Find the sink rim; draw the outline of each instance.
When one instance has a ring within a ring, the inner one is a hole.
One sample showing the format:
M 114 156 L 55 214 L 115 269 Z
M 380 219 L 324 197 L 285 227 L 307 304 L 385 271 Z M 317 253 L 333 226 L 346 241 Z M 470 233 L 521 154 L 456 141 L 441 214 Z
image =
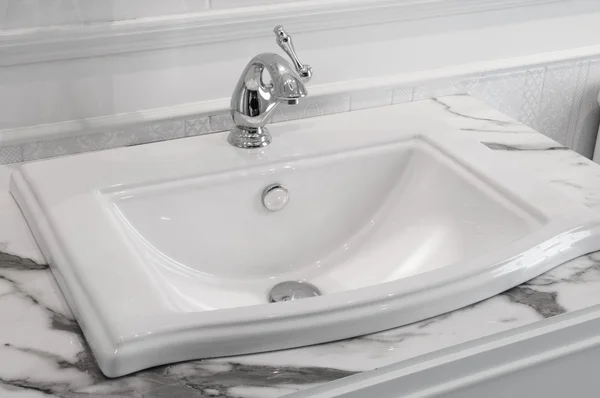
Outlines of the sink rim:
M 212 329 L 235 328 L 236 336 L 229 336 L 231 340 L 254 333 L 265 334 L 264 330 L 254 330 L 266 322 L 277 325 L 280 333 L 292 333 L 299 319 L 311 315 L 314 324 L 310 327 L 331 326 L 334 314 L 339 325 L 344 324 L 344 314 L 351 310 L 353 319 L 360 315 L 365 320 L 375 312 L 395 320 L 379 319 L 375 328 L 371 322 L 365 322 L 352 332 L 337 333 L 332 339 L 331 334 L 323 333 L 316 339 L 299 336 L 296 342 L 271 344 L 269 349 L 285 348 L 332 340 L 385 329 L 416 321 L 467 305 L 496 294 L 536 276 L 572 258 L 600 248 L 593 238 L 600 233 L 600 217 L 594 212 L 573 201 L 564 200 L 557 191 L 555 201 L 564 202 L 574 206 L 573 213 L 562 217 L 553 210 L 553 204 L 539 204 L 552 214 L 551 221 L 539 230 L 490 253 L 483 268 L 479 257 L 464 262 L 460 274 L 448 267 L 381 284 L 344 292 L 297 301 L 218 310 L 193 314 L 178 314 L 165 317 L 171 324 L 169 328 L 149 335 L 118 339 L 92 316 L 82 315 L 78 307 L 95 308 L 86 294 L 70 291 L 82 286 L 74 283 L 66 283 L 65 279 L 75 278 L 73 268 L 40 204 L 22 171 L 15 171 L 11 179 L 11 192 L 20 206 L 46 258 L 51 260 L 52 269 L 92 348 L 103 372 L 109 376 L 118 376 L 147 367 L 164 363 L 196 358 L 197 355 L 172 359 L 168 352 L 174 345 L 181 344 L 191 332 L 197 341 L 200 333 L 206 342 L 220 334 Z M 570 247 L 541 266 L 517 269 L 510 259 L 560 233 L 563 240 L 570 236 L 574 241 Z M 462 147 L 461 151 L 473 151 L 466 159 L 459 160 L 468 164 L 477 163 L 476 170 L 481 173 L 492 170 L 502 176 L 500 182 L 511 174 L 491 164 L 483 155 L 488 149 L 473 141 L 428 131 L 404 136 L 426 136 L 435 139 L 434 147 L 439 143 Z M 138 358 L 150 345 L 155 352 L 158 347 L 165 352 L 157 362 L 141 366 Z M 438 306 L 427 306 L 427 295 L 442 284 L 446 285 L 443 290 L 454 300 L 439 300 Z M 460 298 L 451 294 L 468 286 L 482 286 L 481 278 L 487 279 L 488 290 Z M 541 182 L 527 176 L 521 176 L 517 183 L 522 188 L 530 184 L 543 191 L 552 191 Z M 207 356 L 232 355 L 220 349 L 207 348 Z M 390 314 L 408 311 L 406 307 L 413 308 L 409 314 L 403 313 L 402 322 Z M 509 270 L 503 274 L 505 278 L 490 278 L 490 274 L 503 270 Z M 240 350 L 232 353 L 256 352 L 256 349 Z M 398 294 L 399 287 L 410 287 Z M 202 136 L 185 140 L 197 140 L 206 138 Z M 87 304 L 81 305 L 82 297 L 86 298 Z M 380 308 L 384 300 L 387 304 L 385 308 Z M 412 295 L 412 302 L 404 302 Z M 520 276 L 514 276 L 517 271 L 522 271 Z M 357 292 L 365 294 L 357 298 Z M 78 296 L 77 302 L 73 300 L 74 295 Z M 314 307 L 318 299 L 319 308 Z M 56 263 L 67 264 L 59 267 Z M 517 191 L 512 187 L 509 192 Z

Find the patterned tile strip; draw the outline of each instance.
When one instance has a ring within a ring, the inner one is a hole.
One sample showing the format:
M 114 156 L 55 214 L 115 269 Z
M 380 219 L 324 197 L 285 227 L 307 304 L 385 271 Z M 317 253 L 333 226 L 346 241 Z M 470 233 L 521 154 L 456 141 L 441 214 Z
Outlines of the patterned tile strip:
M 538 118 L 538 114 L 543 87 L 545 68 L 536 68 L 527 71 L 527 75 L 524 88 L 523 101 L 519 121 L 537 130 L 536 122 Z
M 584 61 L 577 64 L 578 73 L 574 91 L 574 96 L 571 107 L 569 117 L 568 125 L 565 140 L 565 145 L 571 148 L 574 148 L 575 138 L 577 131 L 577 125 L 579 120 L 579 116 L 584 95 L 585 92 L 589 69 L 590 61 Z

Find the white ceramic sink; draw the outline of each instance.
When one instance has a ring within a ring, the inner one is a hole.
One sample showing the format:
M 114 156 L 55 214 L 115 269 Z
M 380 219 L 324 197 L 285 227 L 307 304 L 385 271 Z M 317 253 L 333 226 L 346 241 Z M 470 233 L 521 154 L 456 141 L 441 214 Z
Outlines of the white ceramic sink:
M 226 143 L 226 133 L 24 164 L 13 176 L 11 189 L 80 324 L 100 366 L 107 376 L 118 376 L 155 365 L 184 360 L 279 349 L 339 339 L 387 329 L 453 310 L 496 294 L 532 278 L 569 259 L 600 248 L 597 214 L 496 159 L 492 151 L 443 124 L 411 113 L 409 108 L 395 106 L 272 125 L 273 144 L 261 150 L 240 150 Z M 282 281 L 307 281 L 319 288 L 323 296 L 277 303 L 268 303 L 270 288 Z M 290 190 L 289 204 L 280 212 L 268 212 L 260 202 L 263 189 L 278 182 Z

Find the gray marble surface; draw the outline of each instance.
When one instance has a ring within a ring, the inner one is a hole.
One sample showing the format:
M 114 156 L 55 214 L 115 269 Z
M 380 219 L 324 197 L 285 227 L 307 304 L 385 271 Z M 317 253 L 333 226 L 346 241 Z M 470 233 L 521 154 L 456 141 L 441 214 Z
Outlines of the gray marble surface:
M 99 371 L 81 333 L 36 245 L 18 208 L 7 191 L 11 166 L 2 166 L 0 170 L 0 397 L 249 397 L 276 397 L 360 372 L 369 370 L 473 339 L 600 303 L 600 252 L 573 260 L 531 281 L 485 301 L 438 317 L 376 334 L 314 346 L 261 354 L 188 362 L 155 368 L 117 379 L 107 379 Z M 509 162 L 525 173 L 532 173 L 552 186 L 591 208 L 600 210 L 600 166 L 470 97 L 454 96 L 420 102 L 419 106 L 486 145 L 499 162 Z

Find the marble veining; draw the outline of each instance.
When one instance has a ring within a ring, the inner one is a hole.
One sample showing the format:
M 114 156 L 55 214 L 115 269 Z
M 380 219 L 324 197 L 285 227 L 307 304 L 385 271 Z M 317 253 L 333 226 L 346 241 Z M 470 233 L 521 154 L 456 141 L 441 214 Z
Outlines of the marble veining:
M 549 292 L 537 291 L 525 285 L 521 286 L 518 286 L 503 293 L 512 302 L 528 306 L 544 318 L 547 318 L 568 312 L 557 302 L 557 292 Z
M 117 379 L 107 379 L 99 371 L 76 323 L 38 250 L 16 205 L 8 193 L 8 181 L 11 168 L 3 165 L 0 169 L 0 326 L 0 397 L 147 397 L 276 397 L 360 372 L 373 369 L 439 349 L 600 303 L 600 252 L 580 257 L 507 292 L 462 309 L 414 324 L 370 335 L 335 342 L 288 350 L 242 356 L 193 361 L 155 368 Z M 491 149 L 490 155 L 511 163 L 543 180 L 591 208 L 600 210 L 600 167 L 542 135 L 468 96 L 452 96 L 424 102 L 433 117 L 443 119 L 466 135 L 472 136 Z
M 564 150 L 569 150 L 566 147 L 557 145 L 556 146 L 542 147 L 533 146 L 533 147 L 522 146 L 512 145 L 508 145 L 490 142 L 481 142 L 489 148 L 493 150 L 519 151 L 541 151 Z

